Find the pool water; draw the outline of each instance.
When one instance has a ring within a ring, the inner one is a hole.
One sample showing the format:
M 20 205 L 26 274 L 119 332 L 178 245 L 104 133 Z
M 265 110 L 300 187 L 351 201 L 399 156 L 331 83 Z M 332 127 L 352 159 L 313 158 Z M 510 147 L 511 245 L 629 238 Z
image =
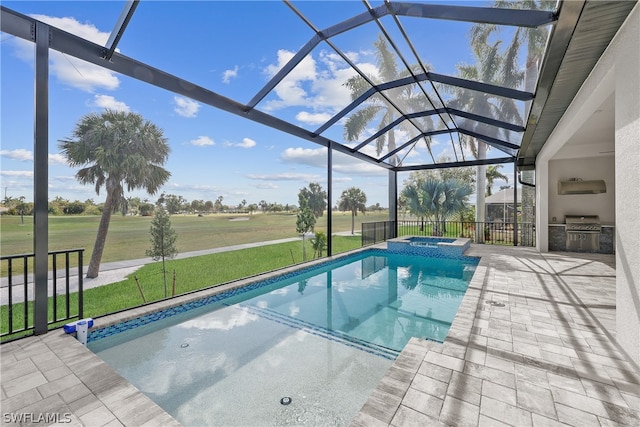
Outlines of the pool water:
M 477 263 L 476 258 L 440 259 L 393 254 L 380 250 L 371 250 L 314 268 L 167 318 L 90 342 L 88 347 L 184 425 L 347 425 L 364 403 L 393 362 L 398 353 L 412 336 L 441 341 L 445 338 Z M 281 398 L 292 398 L 287 406 L 280 403 Z

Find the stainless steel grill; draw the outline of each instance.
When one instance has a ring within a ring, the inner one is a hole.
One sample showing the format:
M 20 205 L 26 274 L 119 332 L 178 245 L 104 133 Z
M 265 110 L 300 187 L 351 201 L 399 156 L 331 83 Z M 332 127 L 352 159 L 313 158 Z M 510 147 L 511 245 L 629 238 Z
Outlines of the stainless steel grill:
M 593 215 L 589 216 L 569 215 L 565 216 L 566 234 L 566 247 L 568 251 L 574 251 L 597 252 L 599 249 L 600 235 L 602 228 L 598 216 Z

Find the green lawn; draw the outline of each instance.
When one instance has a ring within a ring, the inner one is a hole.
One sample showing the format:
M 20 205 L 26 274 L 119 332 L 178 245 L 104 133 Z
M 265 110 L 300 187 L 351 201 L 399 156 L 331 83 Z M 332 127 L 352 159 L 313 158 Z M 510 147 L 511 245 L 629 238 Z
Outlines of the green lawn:
M 195 215 L 172 215 L 171 221 L 177 236 L 176 245 L 179 253 L 247 243 L 264 241 L 298 236 L 295 231 L 296 214 L 264 214 L 256 213 L 252 215 L 215 214 L 199 217 Z M 152 217 L 138 217 L 113 215 L 102 259 L 105 262 L 145 258 L 145 251 L 150 248 L 149 231 Z M 79 248 L 84 248 L 85 265 L 89 263 L 100 217 L 96 216 L 49 216 L 49 251 Z M 0 221 L 0 249 L 3 256 L 33 252 L 33 217 L 25 217 L 24 226 L 18 216 L 1 216 Z M 333 233 L 351 231 L 351 213 L 333 212 Z M 387 220 L 387 211 L 357 215 L 355 230 L 359 232 L 361 222 Z M 326 231 L 326 215 L 318 219 L 316 231 Z M 2 277 L 6 276 L 6 266 L 3 262 L 0 273 Z M 20 272 L 21 265 L 16 265 L 15 269 Z M 70 265 L 75 266 L 75 258 Z
M 222 284 L 227 282 L 281 268 L 302 262 L 302 242 L 290 242 L 278 244 L 169 261 L 166 263 L 168 296 L 172 293 L 173 272 L 175 271 L 177 295 Z M 135 279 L 139 282 L 147 302 L 157 301 L 164 298 L 164 285 L 162 267 L 160 261 L 143 266 L 124 281 L 84 291 L 84 317 L 95 317 L 144 304 Z M 360 236 L 335 236 L 334 246 L 335 252 L 342 252 L 360 247 Z M 24 327 L 24 304 L 15 304 L 13 308 L 13 330 Z M 0 309 L 0 324 L 2 333 L 8 332 L 8 309 L 3 305 Z M 65 315 L 66 306 L 63 298 L 58 297 L 57 306 L 58 318 Z M 77 294 L 72 294 L 69 305 L 71 314 L 77 314 Z M 33 303 L 28 303 L 29 317 L 28 323 L 32 325 Z M 53 321 L 53 301 L 49 298 L 49 319 Z M 308 259 L 312 254 L 308 246 Z

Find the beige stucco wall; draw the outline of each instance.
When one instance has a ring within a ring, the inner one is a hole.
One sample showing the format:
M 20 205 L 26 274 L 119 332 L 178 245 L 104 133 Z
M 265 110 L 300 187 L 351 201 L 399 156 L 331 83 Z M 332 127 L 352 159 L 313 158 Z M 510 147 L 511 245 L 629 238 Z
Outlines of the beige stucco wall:
M 616 249 L 616 339 L 622 350 L 640 367 L 640 3 L 634 9 L 583 85 L 536 159 L 536 211 L 538 249 L 544 252 L 548 251 L 548 227 L 555 208 L 549 208 L 554 200 L 552 190 L 557 174 L 554 157 L 585 121 L 590 119 L 604 100 L 613 93 L 615 98 L 615 153 L 614 158 Z
M 640 366 L 640 6 L 637 5 L 612 44 L 616 75 L 615 100 L 615 147 L 616 181 L 616 298 L 617 303 L 616 320 L 616 337 L 618 342 L 634 360 Z
M 598 215 L 603 224 L 615 224 L 615 170 L 614 155 L 574 159 L 561 159 L 549 161 L 548 182 L 548 215 L 551 224 L 556 217 L 556 223 L 563 223 L 565 215 Z M 579 178 L 583 180 L 604 180 L 608 192 L 600 194 L 578 195 L 558 195 L 556 183 L 560 180 L 567 180 L 573 178 Z

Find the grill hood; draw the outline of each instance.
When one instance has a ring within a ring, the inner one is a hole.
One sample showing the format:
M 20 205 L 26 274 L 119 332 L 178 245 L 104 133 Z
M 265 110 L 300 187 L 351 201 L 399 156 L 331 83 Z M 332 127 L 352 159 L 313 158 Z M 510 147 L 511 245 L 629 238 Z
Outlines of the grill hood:
M 587 180 L 571 179 L 573 180 L 558 181 L 558 194 L 561 195 L 584 194 L 593 194 L 606 193 L 606 185 L 604 180 Z

